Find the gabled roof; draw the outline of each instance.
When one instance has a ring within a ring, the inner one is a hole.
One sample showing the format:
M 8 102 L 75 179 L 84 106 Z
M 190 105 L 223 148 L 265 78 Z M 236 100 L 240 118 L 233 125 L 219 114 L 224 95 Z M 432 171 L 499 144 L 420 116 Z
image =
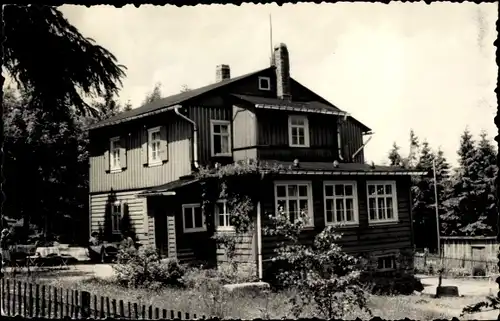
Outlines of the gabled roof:
M 214 83 L 209 85 L 163 98 L 144 105 L 126 112 L 121 113 L 117 115 L 96 123 L 89 127 L 91 129 L 101 127 L 117 123 L 146 114 L 165 108 L 177 105 L 211 91 L 225 86 L 274 68 L 275 67 L 269 67 L 264 69 L 233 78 Z
M 91 125 L 88 129 L 93 129 L 107 126 L 158 113 L 172 109 L 176 106 L 184 103 L 190 100 L 212 91 L 248 78 L 267 71 L 274 70 L 274 65 L 260 70 L 218 82 L 202 87 L 166 97 L 152 102 L 131 110 L 119 114 Z M 341 110 L 309 89 L 292 78 L 295 83 L 317 96 L 320 101 L 296 102 L 287 103 L 287 105 L 293 104 L 304 105 L 311 109 L 319 111 L 330 111 L 325 113 L 343 115 L 348 113 Z M 257 101 L 265 105 L 274 105 L 283 104 L 283 101 L 277 99 L 233 94 L 232 95 L 241 99 L 256 103 Z M 350 116 L 348 118 L 353 120 L 357 125 L 361 126 L 363 132 L 368 132 L 372 130 L 354 118 Z

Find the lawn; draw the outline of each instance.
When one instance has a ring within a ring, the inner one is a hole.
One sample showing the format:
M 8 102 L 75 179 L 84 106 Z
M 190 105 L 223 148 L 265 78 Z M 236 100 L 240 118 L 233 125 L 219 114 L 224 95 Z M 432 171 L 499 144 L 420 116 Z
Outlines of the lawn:
M 76 288 L 101 296 L 105 296 L 119 300 L 136 302 L 140 305 L 150 305 L 160 308 L 192 313 L 199 315 L 214 316 L 229 318 L 251 319 L 258 318 L 266 319 L 291 318 L 290 293 L 285 292 L 275 293 L 228 293 L 219 289 L 211 288 L 181 289 L 170 288 L 154 291 L 147 289 L 129 289 L 118 286 L 110 281 L 91 277 L 77 282 L 73 279 L 60 277 L 53 278 L 49 277 L 38 280 L 42 283 L 64 288 Z M 374 316 L 378 316 L 384 319 L 402 319 L 407 318 L 420 320 L 449 319 L 459 316 L 462 308 L 467 305 L 482 300 L 485 296 L 477 295 L 468 295 L 458 298 L 444 298 L 436 299 L 425 293 L 421 295 L 397 296 L 369 296 L 369 304 Z M 371 318 L 364 311 L 344 316 L 344 319 L 354 319 L 358 317 L 365 319 Z M 304 311 L 303 317 L 316 317 L 314 310 Z M 477 319 L 479 314 L 466 316 L 460 319 Z M 490 316 L 497 312 L 491 311 L 480 314 Z

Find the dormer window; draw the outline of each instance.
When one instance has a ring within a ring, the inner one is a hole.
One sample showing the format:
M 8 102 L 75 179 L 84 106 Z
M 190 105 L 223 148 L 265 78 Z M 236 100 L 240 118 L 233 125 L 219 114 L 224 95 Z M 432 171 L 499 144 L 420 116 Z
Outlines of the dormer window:
M 271 90 L 270 82 L 270 78 L 268 77 L 260 77 L 258 78 L 259 86 L 259 90 L 264 90 L 268 91 Z
M 297 115 L 290 115 L 288 123 L 289 131 L 289 147 L 309 147 L 309 129 L 307 116 Z

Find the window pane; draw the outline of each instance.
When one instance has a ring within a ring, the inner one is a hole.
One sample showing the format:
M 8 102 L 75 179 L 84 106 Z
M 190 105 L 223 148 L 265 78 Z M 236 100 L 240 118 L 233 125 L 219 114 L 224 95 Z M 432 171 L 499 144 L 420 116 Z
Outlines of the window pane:
M 375 195 L 375 185 L 368 185 L 368 195 Z
M 325 196 L 330 197 L 334 195 L 333 192 L 333 186 L 331 185 L 325 185 Z
M 297 217 L 298 211 L 299 210 L 297 206 L 298 206 L 297 201 L 293 200 L 292 201 L 288 201 L 288 212 L 289 218 L 291 222 L 294 222 Z
M 299 185 L 299 196 L 306 197 L 307 195 L 307 185 Z
M 336 218 L 337 222 L 342 222 L 344 217 L 344 203 L 342 199 L 337 199 L 336 202 L 335 207 L 336 205 Z
M 287 208 L 286 210 L 286 201 L 284 200 L 278 200 L 277 203 L 277 212 L 281 211 L 279 210 L 286 212 Z
M 346 222 L 350 222 L 354 221 L 354 217 L 353 212 L 354 211 L 348 210 L 346 212 Z
M 213 132 L 216 133 L 221 133 L 221 126 L 216 124 L 214 124 L 213 127 Z
M 286 197 L 286 187 L 282 185 L 278 185 L 276 186 L 277 196 L 280 197 Z
M 327 199 L 326 202 L 326 221 L 329 222 L 333 222 L 333 200 L 331 199 Z
M 394 218 L 393 200 L 392 197 L 387 197 L 389 198 L 386 198 L 387 218 L 387 219 L 391 219 Z
M 374 198 L 369 198 L 369 209 L 370 219 L 374 220 L 375 218 L 376 220 L 376 199 Z
M 342 185 L 339 184 L 335 185 L 335 195 L 338 196 L 343 196 L 344 194 L 344 186 Z
M 213 138 L 214 149 L 214 153 L 217 154 L 221 153 L 221 136 L 219 135 L 214 135 Z
M 227 134 L 229 132 L 228 127 L 228 125 L 220 125 L 220 132 L 224 134 Z
M 203 219 L 201 211 L 201 207 L 198 207 L 194 208 L 194 227 L 202 227 L 203 225 Z
M 384 185 L 377 185 L 377 194 L 379 195 L 384 194 Z
M 192 208 L 185 208 L 184 210 L 185 228 L 193 228 L 193 221 L 192 212 Z
M 292 145 L 298 145 L 298 137 L 296 135 L 292 135 Z
M 354 210 L 354 200 L 352 199 L 346 199 L 345 201 L 346 205 L 346 209 L 352 211 Z
M 389 185 L 385 185 L 385 194 L 391 195 L 392 193 L 392 185 L 388 184 Z
M 303 136 L 299 136 L 298 145 L 305 145 L 305 137 Z
M 377 199 L 378 203 L 378 218 L 381 219 L 385 219 L 385 199 L 383 198 L 379 198 Z
M 296 197 L 297 195 L 297 185 L 288 185 L 288 196 L 291 197 Z
M 345 185 L 344 187 L 345 193 L 345 195 L 350 196 L 354 195 L 353 194 L 353 186 L 348 184 L 349 185 Z
M 299 200 L 299 210 L 301 211 L 303 210 L 307 212 L 308 210 L 308 201 L 306 200 Z
M 221 152 L 224 153 L 229 153 L 229 136 L 222 136 L 220 137 L 221 141 Z

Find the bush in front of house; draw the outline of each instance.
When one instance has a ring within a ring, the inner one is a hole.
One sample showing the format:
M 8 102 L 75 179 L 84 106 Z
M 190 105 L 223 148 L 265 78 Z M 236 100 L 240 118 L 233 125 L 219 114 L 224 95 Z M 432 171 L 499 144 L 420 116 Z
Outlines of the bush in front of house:
M 276 236 L 283 241 L 278 243 L 275 260 L 280 262 L 280 269 L 276 272 L 278 281 L 282 286 L 292 290 L 293 295 L 290 300 L 293 315 L 298 318 L 307 309 L 314 309 L 314 313 L 324 319 L 340 318 L 352 312 L 363 310 L 369 314 L 372 314 L 367 304 L 367 296 L 359 281 L 358 260 L 354 257 L 346 253 L 336 244 L 341 235 L 337 233 L 332 226 L 328 226 L 316 236 L 312 245 L 307 246 L 300 243 L 299 237 L 308 215 L 303 210 L 294 222 L 290 222 L 286 214 L 281 209 L 276 216 L 270 216 L 271 224 L 265 230 L 265 234 Z
M 372 294 L 383 295 L 395 295 L 399 294 L 408 295 L 412 294 L 414 291 L 421 292 L 424 288 L 420 280 L 413 275 L 401 272 L 397 272 L 392 276 L 379 276 L 367 273 L 362 274 L 360 281 Z
M 486 276 L 486 270 L 485 266 L 481 264 L 478 264 L 474 266 L 472 270 L 472 276 Z
M 116 281 L 122 286 L 131 287 L 147 287 L 151 289 L 158 289 L 167 286 L 179 286 L 183 285 L 183 278 L 185 271 L 183 267 L 179 264 L 177 260 L 171 259 L 167 259 L 161 260 L 156 249 L 150 246 L 146 246 L 139 249 L 131 248 L 120 249 L 117 256 L 117 263 L 113 268 L 115 272 Z

